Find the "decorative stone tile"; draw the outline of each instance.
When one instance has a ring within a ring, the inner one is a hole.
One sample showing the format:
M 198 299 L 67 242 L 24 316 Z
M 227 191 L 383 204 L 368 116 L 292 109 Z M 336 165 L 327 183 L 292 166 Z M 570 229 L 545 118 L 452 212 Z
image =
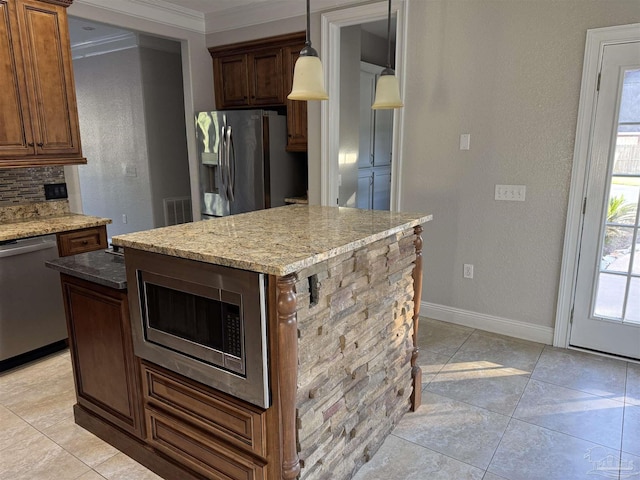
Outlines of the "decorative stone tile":
M 30 390 L 37 388 L 42 391 L 46 391 L 64 384 L 66 388 L 73 388 L 73 380 L 70 375 L 71 369 L 71 362 L 67 349 L 66 356 L 53 354 L 23 366 L 4 372 L 0 374 L 0 401 L 2 404 L 9 405 L 21 402 L 25 393 Z
M 486 469 L 497 447 L 509 421 L 509 417 L 435 394 L 427 390 L 422 397 L 423 404 L 417 411 L 405 415 L 392 433 L 409 441 L 482 469 Z
M 30 202 L 40 202 L 45 200 L 44 184 L 48 184 L 61 183 L 65 182 L 64 167 L 60 166 L 55 166 L 51 167 L 41 167 L 6 169 L 0 169 L 0 207 L 8 205 L 23 204 Z
M 385 440 L 382 446 L 370 461 L 363 466 L 353 478 L 353 480 L 387 480 L 391 479 L 414 480 L 449 480 L 453 479 L 462 480 L 479 480 L 483 478 L 483 470 L 477 468 L 392 435 Z
M 112 240 L 115 245 L 264 273 L 283 276 L 371 244 L 407 229 L 431 221 L 431 215 L 334 207 L 291 205 L 202 221 L 116 236 Z
M 427 351 L 451 357 L 455 354 L 458 350 L 471 335 L 475 329 L 430 319 L 421 319 L 421 322 L 418 334 L 418 344 L 423 352 Z
M 102 476 L 93 470 L 90 470 L 90 471 L 86 473 L 79 477 L 78 478 L 77 480 L 107 480 Z
M 1 428 L 0 443 L 0 452 L 6 448 L 10 447 L 15 444 L 28 442 L 41 435 L 40 433 L 25 421 L 4 407 L 0 406 L 0 424 Z M 2 453 L 0 453 L 0 458 L 2 458 Z
M 531 377 L 545 382 L 574 389 L 620 401 L 624 400 L 626 378 L 627 370 L 625 362 L 585 353 L 564 349 L 560 349 L 546 346 Z
M 599 477 L 597 469 L 605 463 L 618 463 L 620 451 L 612 449 L 548 429 L 512 419 L 487 470 L 507 479 L 530 480 L 592 480 Z
M 624 403 L 593 395 L 587 393 L 550 384 L 531 379 L 513 416 L 523 421 L 547 428 L 612 448 L 619 449 L 622 432 L 622 424 Z
M 488 472 L 486 472 L 482 480 L 510 480 L 503 477 L 501 477 L 492 473 Z
M 620 475 L 620 480 L 636 479 L 640 477 L 640 456 L 636 456 L 623 451 L 621 455 L 621 459 L 619 467 Z

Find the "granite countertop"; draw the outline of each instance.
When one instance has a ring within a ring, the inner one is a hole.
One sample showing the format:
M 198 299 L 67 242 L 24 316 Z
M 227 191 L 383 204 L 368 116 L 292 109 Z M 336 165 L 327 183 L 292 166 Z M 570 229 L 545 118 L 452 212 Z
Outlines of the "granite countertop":
M 353 208 L 292 205 L 214 219 L 116 236 L 111 240 L 115 245 L 269 274 L 283 276 L 327 259 L 356 249 L 398 232 L 430 221 L 433 216 L 425 214 L 351 209 Z
M 8 241 L 31 237 L 81 229 L 105 225 L 111 223 L 110 219 L 79 214 L 70 213 L 66 202 L 39 202 L 35 203 L 0 208 L 0 241 Z
M 89 252 L 56 259 L 45 262 L 46 266 L 63 273 L 108 287 L 123 290 L 127 288 L 125 265 L 123 256 L 107 252 L 103 250 Z

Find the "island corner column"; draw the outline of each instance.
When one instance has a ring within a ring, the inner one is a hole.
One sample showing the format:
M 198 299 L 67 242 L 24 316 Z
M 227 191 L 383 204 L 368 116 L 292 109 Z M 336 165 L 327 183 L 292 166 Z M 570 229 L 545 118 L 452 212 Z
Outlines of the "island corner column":
M 276 278 L 277 289 L 278 348 L 278 374 L 280 407 L 282 426 L 282 480 L 294 480 L 299 474 L 301 469 L 297 449 L 296 434 L 296 398 L 298 367 L 298 330 L 296 309 L 297 303 L 295 285 L 297 277 L 295 273 Z
M 413 228 L 416 236 L 414 241 L 416 256 L 415 264 L 413 272 L 414 288 L 414 302 L 413 325 L 413 344 L 414 346 L 411 359 L 413 386 L 413 391 L 411 395 L 411 410 L 415 411 L 421 406 L 422 378 L 422 373 L 421 368 L 417 363 L 419 353 L 418 340 L 419 316 L 421 301 L 423 273 L 422 266 L 422 256 L 423 240 L 421 236 L 424 228 L 420 225 Z

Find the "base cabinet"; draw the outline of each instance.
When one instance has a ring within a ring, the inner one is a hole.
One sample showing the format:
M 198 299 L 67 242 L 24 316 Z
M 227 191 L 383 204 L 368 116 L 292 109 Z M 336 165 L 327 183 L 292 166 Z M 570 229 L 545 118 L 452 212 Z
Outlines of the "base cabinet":
M 147 443 L 161 452 L 208 479 L 217 480 L 268 480 L 269 476 L 267 437 L 267 411 L 233 398 L 156 366 L 142 361 L 144 407 Z
M 73 365 L 74 377 L 78 404 L 140 439 L 143 434 L 141 404 L 140 370 L 133 353 L 131 338 L 127 295 L 125 291 L 105 287 L 61 273 L 61 277 L 69 334 L 69 343 Z

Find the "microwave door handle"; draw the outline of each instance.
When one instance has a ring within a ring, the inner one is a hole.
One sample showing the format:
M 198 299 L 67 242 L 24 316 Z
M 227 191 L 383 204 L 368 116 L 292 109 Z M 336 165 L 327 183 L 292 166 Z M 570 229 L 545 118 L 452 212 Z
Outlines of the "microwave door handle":
M 227 126 L 227 136 L 225 142 L 227 153 L 227 163 L 229 176 L 228 177 L 228 195 L 230 200 L 233 201 L 234 199 L 235 175 L 235 151 L 233 141 L 232 130 L 232 126 Z

